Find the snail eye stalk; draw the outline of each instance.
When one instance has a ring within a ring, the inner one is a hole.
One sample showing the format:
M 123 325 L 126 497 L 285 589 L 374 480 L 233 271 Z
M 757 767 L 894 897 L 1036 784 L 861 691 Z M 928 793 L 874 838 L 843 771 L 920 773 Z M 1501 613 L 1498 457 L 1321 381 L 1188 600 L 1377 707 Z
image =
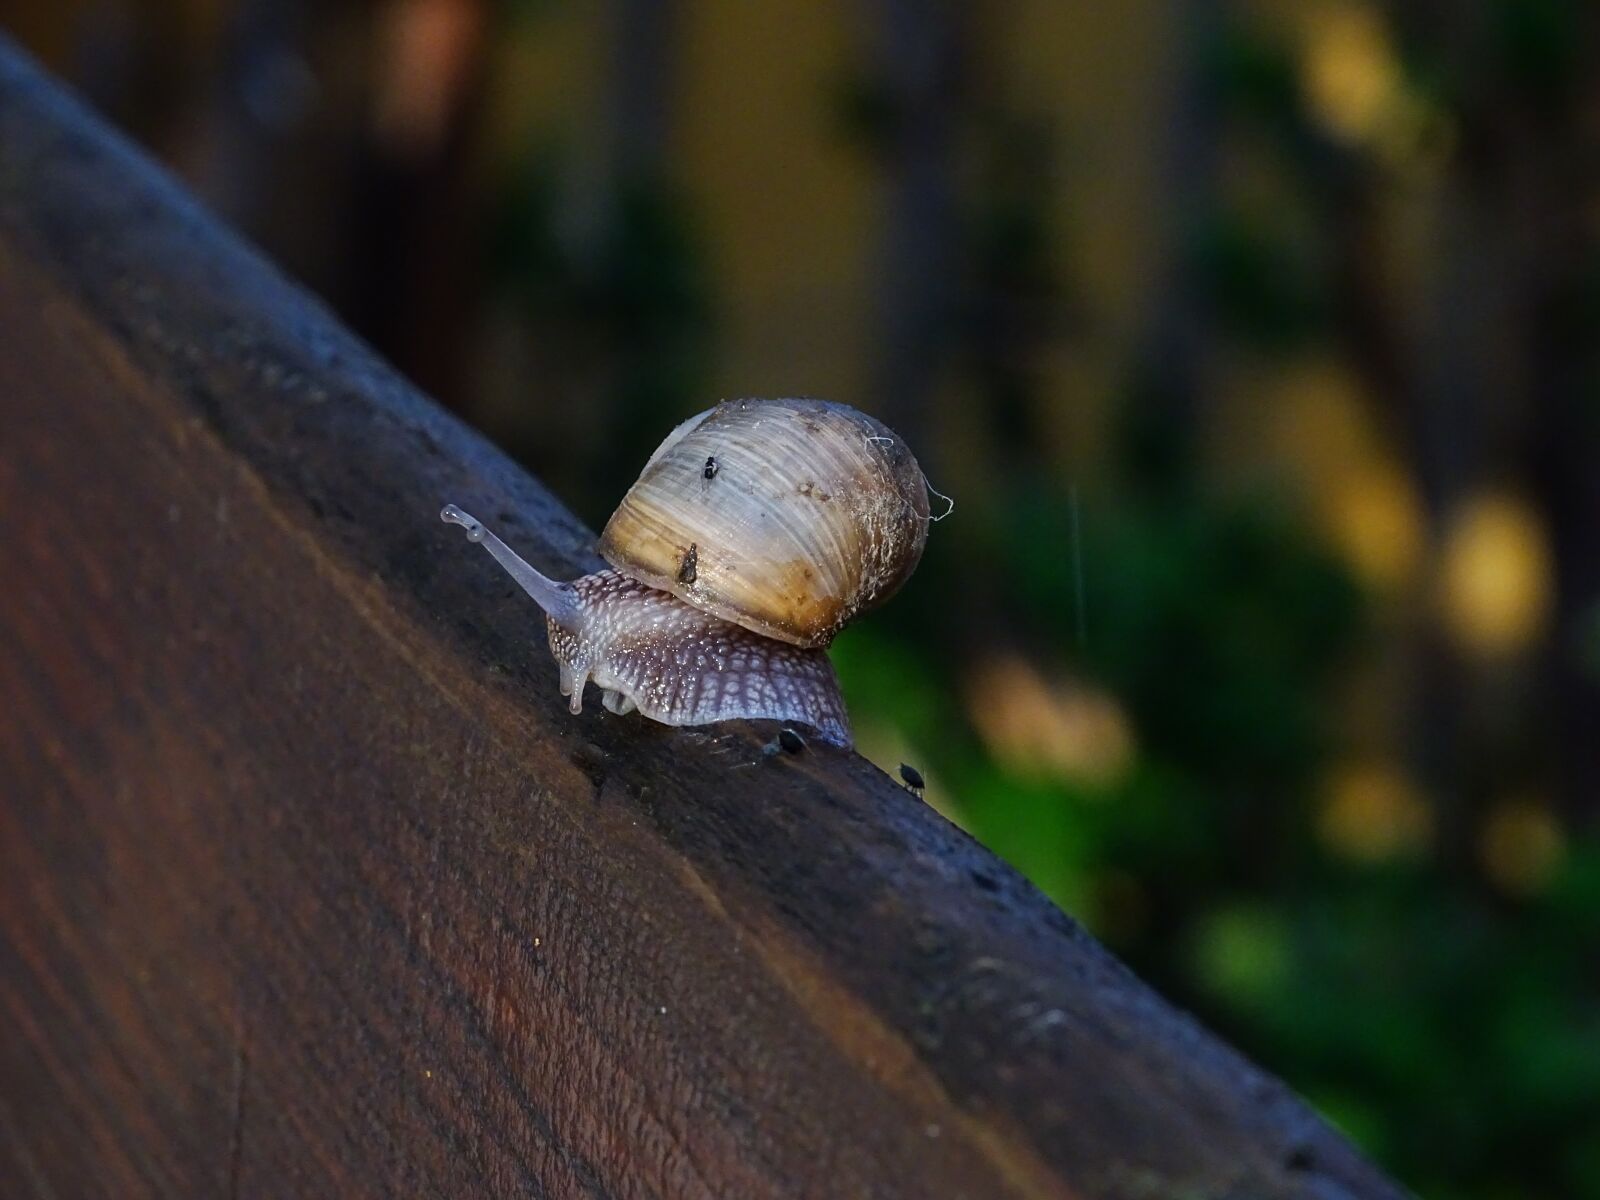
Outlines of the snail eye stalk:
M 576 630 L 581 620 L 581 608 L 572 587 L 548 578 L 536 570 L 478 520 L 453 504 L 447 504 L 440 513 L 443 522 L 463 527 L 470 542 L 481 544 L 551 619 L 565 628 Z

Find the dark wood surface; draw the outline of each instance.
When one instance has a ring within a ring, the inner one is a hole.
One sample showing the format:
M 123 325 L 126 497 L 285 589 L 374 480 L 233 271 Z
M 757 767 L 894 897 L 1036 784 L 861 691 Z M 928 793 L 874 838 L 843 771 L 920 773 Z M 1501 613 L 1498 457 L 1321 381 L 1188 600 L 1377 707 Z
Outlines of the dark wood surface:
M 0 44 L 0 1014 L 0 1193 L 6 1196 L 1147 1197 L 1389 1197 L 1396 1190 L 1271 1079 L 1161 1001 L 1017 875 L 861 758 L 823 748 L 761 761 L 762 728 L 673 731 L 601 710 L 567 714 L 535 612 L 490 561 L 436 518 L 448 498 L 485 517 L 543 569 L 570 576 L 593 565 L 591 534 L 496 450 L 425 400 L 4 44 Z

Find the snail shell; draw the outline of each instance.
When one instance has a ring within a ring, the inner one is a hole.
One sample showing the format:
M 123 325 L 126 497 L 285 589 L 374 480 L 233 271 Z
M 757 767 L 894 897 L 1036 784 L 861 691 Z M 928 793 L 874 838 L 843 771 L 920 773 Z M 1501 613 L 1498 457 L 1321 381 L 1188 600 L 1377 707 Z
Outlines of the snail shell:
M 543 576 L 473 517 L 449 504 L 440 515 L 480 542 L 546 613 L 550 643 L 573 714 L 581 711 L 583 687 L 591 680 L 602 688 L 605 707 L 618 714 L 634 711 L 671 726 L 760 717 L 810 725 L 826 741 L 849 746 L 849 724 L 835 674 L 822 647 L 856 614 L 888 598 L 913 571 L 925 546 L 929 516 L 925 480 L 908 448 L 879 422 L 846 406 L 811 399 L 727 402 L 678 426 L 658 449 L 605 528 L 599 548 L 612 567 L 563 584 Z
M 679 425 L 656 451 L 605 527 L 598 549 L 618 571 L 762 635 L 807 647 L 825 646 L 850 619 L 890 597 L 914 571 L 926 544 L 929 516 L 928 494 L 921 469 L 905 444 L 880 422 L 845 405 L 806 398 L 726 402 Z

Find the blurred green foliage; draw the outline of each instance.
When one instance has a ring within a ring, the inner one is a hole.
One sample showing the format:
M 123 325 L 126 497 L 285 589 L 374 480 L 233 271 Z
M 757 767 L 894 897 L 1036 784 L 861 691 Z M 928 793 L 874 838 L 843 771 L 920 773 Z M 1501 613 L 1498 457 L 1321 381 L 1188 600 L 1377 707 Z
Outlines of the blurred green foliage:
M 1329 692 L 1361 638 L 1363 606 L 1353 584 L 1282 504 L 1260 494 L 1163 504 L 1103 496 L 1088 500 L 1083 525 L 1087 642 L 1076 644 L 1068 499 L 1029 490 L 1012 499 L 986 562 L 1016 586 L 1014 598 L 1039 628 L 1054 629 L 1056 660 L 1120 698 L 1140 739 L 1134 764 L 1113 784 L 1029 777 L 995 760 L 972 727 L 961 728 L 962 664 L 935 652 L 938 596 L 913 588 L 893 621 L 869 622 L 841 637 L 835 656 L 853 706 L 895 729 L 952 800 L 955 817 L 1114 946 L 1140 974 L 1283 1076 L 1410 1186 L 1429 1196 L 1600 1196 L 1600 1005 L 1595 1004 L 1595 946 L 1600 945 L 1600 845 L 1574 847 L 1544 891 L 1520 901 L 1497 895 L 1480 877 L 1423 854 L 1368 866 L 1336 855 L 1316 837 L 1315 783 L 1327 762 Z
M 1288 1081 L 1410 1187 L 1429 1197 L 1600 1196 L 1600 842 L 1578 833 L 1537 888 L 1510 894 L 1444 834 L 1368 859 L 1330 842 L 1318 819 L 1338 747 L 1337 700 L 1354 664 L 1370 651 L 1374 602 L 1301 517 L 1295 495 L 1204 479 L 1160 395 L 1130 391 L 1118 454 L 1081 498 L 1057 474 L 1024 472 L 996 502 L 963 503 L 961 534 L 935 529 L 923 578 L 896 602 L 896 616 L 846 631 L 834 654 L 854 708 L 893 730 L 954 817 L 1108 941 L 1142 975 Z M 997 754 L 972 716 L 971 657 L 949 653 L 947 592 L 977 563 L 1003 588 L 1006 635 L 988 639 L 998 654 L 1018 641 L 1041 670 L 1115 697 L 1136 739 L 1131 762 L 1111 780 L 1041 772 Z M 1224 205 L 1195 221 L 1190 250 L 1217 336 L 1271 355 L 1329 342 L 1331 251 L 1292 214 Z M 1321 170 L 1340 155 L 1312 142 L 1290 59 L 1243 28 L 1220 45 L 1213 65 L 1223 99 L 1304 170 Z M 1542 90 L 1570 66 L 1569 5 L 1500 5 L 1507 69 Z M 1000 413 L 1015 408 L 1014 376 L 984 400 Z

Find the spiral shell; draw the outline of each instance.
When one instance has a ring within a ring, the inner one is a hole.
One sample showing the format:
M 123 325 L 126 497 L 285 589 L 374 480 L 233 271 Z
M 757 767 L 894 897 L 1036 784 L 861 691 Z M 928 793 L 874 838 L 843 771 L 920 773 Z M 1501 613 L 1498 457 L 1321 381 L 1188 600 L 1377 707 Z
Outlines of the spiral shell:
M 915 569 L 926 543 L 929 513 L 925 476 L 905 443 L 878 421 L 844 405 L 808 399 L 730 401 L 686 421 L 666 438 L 608 522 L 600 541 L 600 554 L 621 572 L 705 611 L 768 637 L 806 647 L 824 647 L 850 618 L 888 598 Z

